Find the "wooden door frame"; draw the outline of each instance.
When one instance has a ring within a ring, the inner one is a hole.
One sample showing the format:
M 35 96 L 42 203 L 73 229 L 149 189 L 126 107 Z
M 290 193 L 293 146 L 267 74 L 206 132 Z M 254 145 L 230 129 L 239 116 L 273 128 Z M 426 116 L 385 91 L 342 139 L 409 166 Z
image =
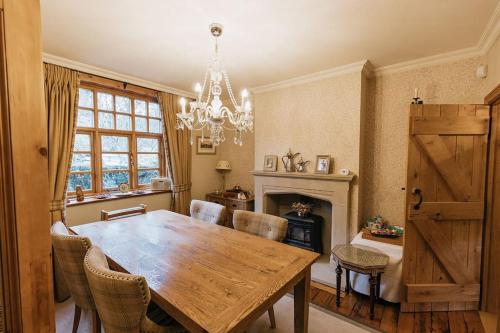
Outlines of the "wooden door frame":
M 17 236 L 16 225 L 7 221 L 15 221 L 15 206 L 13 201 L 14 191 L 11 151 L 10 132 L 7 85 L 5 53 L 3 8 L 0 11 L 0 114 L 0 244 L 1 260 L 0 258 L 1 270 L 2 303 L 4 310 L 2 319 L 5 328 L 9 331 L 16 332 L 21 331 L 21 300 L 18 292 L 19 288 L 17 252 Z
M 500 167 L 495 165 L 495 156 L 500 153 L 496 147 L 498 142 L 500 142 L 500 133 L 498 133 L 500 112 L 496 113 L 493 107 L 500 105 L 500 83 L 484 99 L 485 104 L 490 105 L 492 118 L 489 142 L 488 157 L 487 179 L 486 212 L 486 218 L 484 232 L 484 248 L 482 276 L 482 293 L 481 310 L 491 312 L 495 310 L 492 306 L 493 299 L 490 295 L 491 291 L 490 285 L 491 279 L 495 280 L 495 272 L 489 271 L 496 268 L 496 280 L 500 279 L 500 264 L 495 267 L 490 267 L 490 258 L 500 256 L 500 245 L 498 241 L 495 249 L 495 243 L 491 238 L 495 233 L 493 202 L 495 191 L 500 195 L 500 189 L 494 188 L 493 183 L 495 179 L 495 166 L 497 169 Z M 496 312 L 499 313 L 500 301 L 500 288 L 497 288 L 497 305 Z M 500 321 L 498 331 L 500 333 Z
M 47 120 L 44 99 L 41 35 L 41 20 L 39 0 L 0 0 L 1 9 L 0 93 L 0 219 L 1 283 L 5 313 L 6 332 L 54 332 L 55 328 L 50 229 L 47 144 L 48 137 Z

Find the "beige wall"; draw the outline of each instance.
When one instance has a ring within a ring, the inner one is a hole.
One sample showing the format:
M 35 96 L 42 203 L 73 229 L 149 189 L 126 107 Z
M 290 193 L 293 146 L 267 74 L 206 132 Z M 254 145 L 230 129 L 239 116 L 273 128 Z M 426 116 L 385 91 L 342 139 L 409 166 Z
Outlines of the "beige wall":
M 472 103 L 483 104 L 484 96 L 488 93 L 487 79 L 480 79 L 475 76 L 477 66 L 485 62 L 484 58 L 476 57 L 418 69 L 379 76 L 370 81 L 370 102 L 371 114 L 368 118 L 366 132 L 368 136 L 365 147 L 366 151 L 364 159 L 366 164 L 364 204 L 364 217 L 379 214 L 395 224 L 404 224 L 404 204 L 405 196 L 402 188 L 406 186 L 406 174 L 408 131 L 408 106 L 412 98 L 415 86 L 420 89 L 420 97 L 427 103 L 447 104 Z
M 113 210 L 127 208 L 137 206 L 143 204 L 147 205 L 147 210 L 152 211 L 160 209 L 169 209 L 171 197 L 170 193 L 159 193 L 156 194 L 138 197 L 124 198 L 116 200 L 98 202 L 68 207 L 66 213 L 67 214 L 66 219 L 68 226 L 72 226 L 94 222 L 100 220 L 100 210 Z
M 193 199 L 199 199 L 204 200 L 206 193 L 212 192 L 221 186 L 221 178 L 219 173 L 215 169 L 216 164 L 220 157 L 220 146 L 216 148 L 216 155 L 200 155 L 196 154 L 196 140 L 192 147 L 192 183 L 191 194 Z
M 303 159 L 312 161 L 306 170 L 313 173 L 316 155 L 330 154 L 333 158 L 333 173 L 338 173 L 341 168 L 347 168 L 357 175 L 360 171 L 360 151 L 362 112 L 362 73 L 358 72 L 261 93 L 254 95 L 255 107 L 255 169 L 262 170 L 264 155 L 284 155 L 289 147 L 294 152 L 300 152 Z M 351 231 L 356 233 L 358 221 L 358 181 L 355 177 L 351 194 Z M 283 172 L 283 166 L 279 158 L 278 162 L 279 170 Z
M 220 154 L 219 156 L 221 160 L 227 160 L 230 162 L 232 169 L 226 176 L 226 188 L 231 188 L 237 185 L 241 186 L 244 190 L 254 191 L 254 184 L 253 177 L 250 172 L 254 169 L 254 133 L 247 133 L 243 135 L 243 146 L 235 145 L 233 142 L 233 133 L 228 132 L 226 135 L 228 140 L 220 146 Z
M 486 57 L 486 62 L 488 65 L 488 72 L 489 70 L 487 81 L 487 89 L 490 91 L 494 89 L 500 82 L 500 35 L 488 53 Z

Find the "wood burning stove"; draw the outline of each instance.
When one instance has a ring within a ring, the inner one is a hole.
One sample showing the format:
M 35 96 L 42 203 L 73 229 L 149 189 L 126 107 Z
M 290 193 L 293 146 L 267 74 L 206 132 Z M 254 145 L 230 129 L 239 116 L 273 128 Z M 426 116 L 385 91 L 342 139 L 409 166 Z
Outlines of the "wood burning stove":
M 298 216 L 296 212 L 290 212 L 281 216 L 288 220 L 288 227 L 287 234 L 284 240 L 284 243 L 320 253 L 322 253 L 322 239 L 321 234 L 323 219 L 321 216 L 311 214 L 305 217 Z

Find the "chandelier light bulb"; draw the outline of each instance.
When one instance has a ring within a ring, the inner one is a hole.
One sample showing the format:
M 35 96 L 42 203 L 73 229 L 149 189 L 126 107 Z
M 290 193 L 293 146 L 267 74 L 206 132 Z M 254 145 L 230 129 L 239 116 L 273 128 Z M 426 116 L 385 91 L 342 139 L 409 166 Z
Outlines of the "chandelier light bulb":
M 180 104 L 183 108 L 186 104 L 186 101 L 184 97 L 181 97 L 180 100 Z
M 252 111 L 250 110 L 252 109 L 250 101 L 248 101 L 245 103 L 245 107 L 244 108 L 246 112 Z
M 248 97 L 248 91 L 249 90 L 246 89 L 242 90 L 241 95 L 242 98 L 244 98 Z
M 194 91 L 198 93 L 200 93 L 202 89 L 201 85 L 199 82 L 195 84 Z

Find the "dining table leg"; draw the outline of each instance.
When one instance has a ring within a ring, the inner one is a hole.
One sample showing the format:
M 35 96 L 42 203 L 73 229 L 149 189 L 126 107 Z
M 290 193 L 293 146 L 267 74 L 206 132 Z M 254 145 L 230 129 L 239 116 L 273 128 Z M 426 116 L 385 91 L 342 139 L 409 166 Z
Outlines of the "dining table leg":
M 311 268 L 309 266 L 304 273 L 304 277 L 295 285 L 294 290 L 294 333 L 308 333 L 309 304 L 310 292 Z

